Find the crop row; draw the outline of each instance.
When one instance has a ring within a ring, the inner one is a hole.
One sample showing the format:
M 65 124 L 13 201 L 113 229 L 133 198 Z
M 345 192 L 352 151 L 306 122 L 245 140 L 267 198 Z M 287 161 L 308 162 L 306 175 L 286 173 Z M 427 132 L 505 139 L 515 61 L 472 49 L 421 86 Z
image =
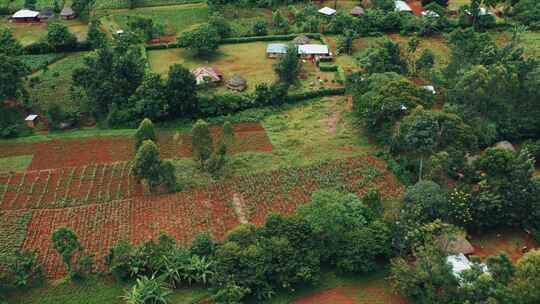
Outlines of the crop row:
M 93 204 L 69 208 L 40 209 L 32 211 L 32 218 L 28 226 L 28 233 L 23 247 L 27 249 L 36 249 L 46 268 L 46 272 L 50 278 L 59 278 L 64 272 L 59 257 L 53 250 L 49 241 L 53 231 L 62 226 L 70 227 L 75 231 L 88 252 L 95 254 L 100 267 L 103 267 L 103 258 L 112 246 L 122 239 L 128 240 L 136 244 L 152 239 L 162 232 L 166 232 L 181 242 L 188 243 L 199 232 L 208 231 L 217 239 L 222 239 L 229 230 L 245 219 L 254 224 L 261 224 L 270 211 L 289 214 L 300 204 L 308 202 L 313 192 L 319 189 L 335 189 L 362 194 L 367 188 L 378 187 L 386 196 L 400 196 L 404 188 L 385 169 L 384 163 L 374 158 L 363 157 L 331 161 L 307 167 L 286 169 L 268 173 L 236 178 L 225 182 L 216 182 L 205 187 L 195 188 L 178 193 L 158 196 L 135 196 L 129 199 L 101 204 Z M 90 168 L 90 177 L 100 180 L 100 175 Z
M 35 171 L 29 171 L 21 173 L 8 173 L 0 175 L 0 184 L 5 185 L 0 190 L 0 210 L 11 210 L 45 208 L 61 208 L 93 203 L 101 203 L 128 198 L 132 196 L 142 194 L 142 186 L 136 183 L 129 173 L 130 169 L 128 161 L 123 163 L 97 164 L 87 166 Z

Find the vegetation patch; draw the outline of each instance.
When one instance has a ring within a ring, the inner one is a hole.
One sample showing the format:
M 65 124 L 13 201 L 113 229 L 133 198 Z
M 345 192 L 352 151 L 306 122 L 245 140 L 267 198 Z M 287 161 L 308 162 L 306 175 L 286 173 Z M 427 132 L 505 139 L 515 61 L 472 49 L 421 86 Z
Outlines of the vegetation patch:
M 0 242 L 3 246 L 0 246 L 0 263 L 4 259 L 13 255 L 16 250 L 20 249 L 27 234 L 28 224 L 32 216 L 32 212 L 30 211 L 14 212 L 0 211 Z
M 29 155 L 24 155 L 8 157 L 0 158 L 0 172 L 2 171 L 7 172 L 14 171 L 16 172 L 21 171 L 25 171 L 29 166 L 32 161 L 33 157 L 32 153 Z

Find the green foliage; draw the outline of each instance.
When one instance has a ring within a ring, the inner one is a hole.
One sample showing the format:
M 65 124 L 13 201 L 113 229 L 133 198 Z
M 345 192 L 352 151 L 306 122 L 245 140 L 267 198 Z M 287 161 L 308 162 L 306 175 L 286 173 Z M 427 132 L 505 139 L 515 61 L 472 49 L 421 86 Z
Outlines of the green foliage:
M 386 40 L 377 46 L 367 49 L 361 53 L 358 59 L 361 67 L 363 71 L 369 74 L 377 73 L 396 72 L 394 73 L 407 74 L 408 69 L 406 60 L 403 58 L 399 44 L 390 40 Z
M 298 79 L 301 67 L 300 62 L 298 55 L 298 51 L 296 46 L 289 44 L 286 53 L 279 59 L 278 63 L 274 66 L 274 70 L 278 77 L 280 81 L 285 84 L 291 84 L 295 83 Z
M 129 304 L 164 304 L 168 303 L 167 298 L 171 293 L 165 282 L 161 278 L 141 276 L 142 277 L 137 278 L 135 285 L 131 289 L 127 290 L 126 295 L 122 298 Z
M 518 262 L 516 266 L 516 281 L 515 292 L 519 303 L 527 304 L 538 303 L 540 300 L 540 250 L 532 250 L 524 255 Z
M 0 54 L 4 54 L 6 55 L 13 56 L 20 55 L 22 51 L 22 45 L 14 38 L 12 33 L 10 29 L 6 28 L 0 30 Z
M 170 161 L 162 161 L 160 165 L 160 181 L 170 192 L 178 190 L 178 186 L 176 178 L 175 169 L 176 171 L 174 164 Z
M 138 151 L 140 147 L 145 140 L 150 140 L 156 143 L 157 137 L 156 131 L 153 124 L 151 120 L 147 118 L 146 118 L 141 121 L 141 122 L 134 136 L 135 146 L 135 151 Z
M 219 47 L 220 37 L 219 33 L 212 25 L 206 24 L 190 32 L 186 32 L 181 35 L 178 40 L 178 44 L 183 47 L 185 47 L 195 52 L 196 56 L 206 57 L 210 56 L 216 53 Z
M 136 178 L 140 179 L 144 179 L 148 184 L 151 190 L 155 189 L 155 187 L 159 184 L 161 180 L 160 176 L 161 168 L 161 162 L 158 149 L 154 142 L 150 140 L 145 140 L 137 151 L 133 163 L 132 169 L 132 173 Z
M 105 47 L 107 42 L 106 38 L 106 34 L 104 33 L 100 30 L 101 22 L 99 19 L 95 19 L 90 22 L 89 25 L 88 29 L 87 40 L 94 49 Z
M 42 266 L 37 259 L 37 253 L 34 251 L 21 251 L 17 250 L 13 256 L 4 261 L 7 266 L 6 272 L 0 275 L 0 282 L 6 282 L 10 285 L 20 288 L 34 287 L 42 282 L 43 278 L 43 271 Z
M 198 234 L 193 241 L 190 250 L 191 254 L 196 255 L 203 257 L 209 257 L 213 255 L 215 251 L 216 245 L 215 241 L 214 241 L 209 233 L 204 232 Z
M 0 53 L 0 100 L 3 100 L 11 98 L 18 98 L 22 96 L 25 92 L 23 81 L 23 78 L 27 75 L 28 71 L 27 67 L 23 65 L 21 61 L 15 57 L 8 56 Z
M 57 103 L 53 103 L 48 105 L 47 111 L 47 115 L 48 121 L 53 129 L 62 129 L 63 125 L 72 126 L 78 123 L 80 115 L 79 111 L 68 109 L 66 110 L 65 108 Z
M 268 31 L 268 27 L 267 22 L 263 20 L 260 20 L 256 22 L 253 27 L 253 31 L 256 37 L 257 36 L 263 36 L 267 35 Z
M 402 258 L 397 258 L 392 260 L 391 273 L 391 277 L 393 288 L 398 292 L 415 303 L 427 304 L 432 303 L 448 303 L 455 291 L 458 285 L 457 281 L 452 272 L 452 268 L 446 261 L 446 254 L 436 246 L 428 246 L 417 248 L 414 253 L 415 263 L 410 263 Z
M 13 138 L 28 134 L 30 131 L 24 123 L 20 118 L 19 112 L 14 108 L 0 108 L 0 138 Z
M 53 232 L 52 237 L 53 247 L 60 255 L 70 274 L 74 268 L 73 262 L 73 258 L 76 253 L 82 250 L 82 247 L 78 240 L 77 236 L 73 231 L 68 228 L 64 227 L 60 227 Z
M 46 41 L 53 49 L 57 51 L 66 50 L 70 50 L 76 47 L 77 43 L 77 39 L 75 35 L 70 32 L 68 28 L 64 25 L 60 23 L 50 23 L 47 28 L 47 32 Z
M 242 299 L 244 299 L 251 291 L 249 288 L 241 287 L 233 283 L 229 283 L 219 290 L 216 295 L 211 298 L 216 302 L 214 303 L 225 304 L 237 304 L 242 303 Z
M 521 0 L 516 3 L 513 7 L 513 18 L 523 24 L 528 26 L 533 29 L 536 29 L 540 27 L 540 3 L 536 1 L 532 0 Z
M 195 158 L 199 161 L 202 167 L 204 167 L 204 163 L 209 159 L 212 154 L 213 148 L 213 142 L 208 125 L 204 120 L 198 120 L 194 125 L 192 131 L 192 138 L 193 154 Z
M 227 19 L 220 14 L 218 13 L 213 13 L 208 22 L 210 26 L 214 28 L 217 32 L 221 39 L 231 36 L 232 32 L 232 28 L 230 24 Z
M 196 82 L 194 77 L 188 69 L 181 65 L 175 64 L 170 67 L 167 80 L 164 87 L 165 91 L 165 97 L 167 101 L 167 112 L 176 117 L 191 117 L 199 108 L 196 92 Z

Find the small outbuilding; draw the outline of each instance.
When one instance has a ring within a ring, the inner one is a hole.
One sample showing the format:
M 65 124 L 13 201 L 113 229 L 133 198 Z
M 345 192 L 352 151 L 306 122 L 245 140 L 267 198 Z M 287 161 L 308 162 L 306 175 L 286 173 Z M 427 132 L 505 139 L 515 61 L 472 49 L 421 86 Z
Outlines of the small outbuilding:
M 274 43 L 272 44 L 268 44 L 266 52 L 268 58 L 275 58 L 285 54 L 287 53 L 288 47 L 286 44 L 278 44 Z
M 321 14 L 328 16 L 332 16 L 336 14 L 336 10 L 328 7 L 324 7 L 317 11 Z
M 412 9 L 411 8 L 405 1 L 397 0 L 395 2 L 395 11 L 400 12 L 413 13 Z
M 473 246 L 467 239 L 465 233 L 457 233 L 451 236 L 447 235 L 442 235 L 437 238 L 437 242 L 444 251 L 448 254 L 454 254 L 452 255 L 461 254 L 468 255 L 473 254 L 475 250 Z
M 430 10 L 424 10 L 426 11 L 422 11 L 421 14 L 423 17 L 436 18 L 440 17 L 440 16 L 437 12 Z
M 62 10 L 60 14 L 61 17 L 66 20 L 71 20 L 76 18 L 76 14 L 72 8 L 67 6 L 65 6 Z
M 239 75 L 233 75 L 226 83 L 226 87 L 229 89 L 240 92 L 245 90 L 247 87 L 247 83 L 246 79 Z
M 25 121 L 28 127 L 31 128 L 35 128 L 38 122 L 39 118 L 39 116 L 35 114 L 29 114 L 25 119 Z
M 310 38 L 303 34 L 299 34 L 296 38 L 293 39 L 293 43 L 298 46 L 299 45 L 309 44 L 310 42 Z
M 38 17 L 40 21 L 46 21 L 52 19 L 54 16 L 54 12 L 49 8 L 45 8 L 39 13 Z
M 354 7 L 350 12 L 350 15 L 357 17 L 359 17 L 363 15 L 364 15 L 365 12 L 363 8 L 359 6 Z
M 463 272 L 472 269 L 473 263 L 463 254 L 459 254 L 455 255 L 451 255 L 446 258 L 447 263 L 452 267 L 452 271 L 454 276 L 458 281 L 460 285 L 463 284 L 463 280 L 462 276 Z M 480 264 L 481 268 L 484 273 L 490 274 L 488 267 L 484 264 Z
M 424 89 L 430 92 L 434 95 L 436 95 L 436 91 L 434 86 L 430 85 L 425 85 L 427 86 L 423 86 Z
M 222 81 L 223 79 L 223 74 L 218 69 L 210 67 L 200 67 L 191 71 L 195 78 L 197 85 L 216 85 Z
M 18 23 L 27 23 L 38 22 L 40 21 L 39 17 L 38 17 L 40 13 L 37 11 L 30 10 L 26 9 L 23 9 L 16 12 L 11 16 L 11 20 Z

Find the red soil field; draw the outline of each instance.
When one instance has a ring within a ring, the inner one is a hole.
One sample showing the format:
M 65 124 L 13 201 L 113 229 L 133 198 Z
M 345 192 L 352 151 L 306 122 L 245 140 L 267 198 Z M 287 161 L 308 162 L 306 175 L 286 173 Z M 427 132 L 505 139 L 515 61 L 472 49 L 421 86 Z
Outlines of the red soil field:
M 390 196 L 402 194 L 404 188 L 396 183 L 395 178 L 385 171 L 384 162 L 368 157 L 332 161 L 319 165 L 255 175 L 251 177 L 238 177 L 222 183 L 214 183 L 206 187 L 196 188 L 173 194 L 157 196 L 136 196 L 130 199 L 73 207 L 64 207 L 33 210 L 23 248 L 27 250 L 36 249 L 39 257 L 45 266 L 45 272 L 49 278 L 60 278 L 65 272 L 58 255 L 51 247 L 50 239 L 53 231 L 62 226 L 66 226 L 74 230 L 87 251 L 96 255 L 97 264 L 103 269 L 103 258 L 120 239 L 126 239 L 136 244 L 157 237 L 160 232 L 166 232 L 182 243 L 189 243 L 198 232 L 208 231 L 217 239 L 222 239 L 226 233 L 240 222 L 233 203 L 235 197 L 241 196 L 243 212 L 251 223 L 261 224 L 268 213 L 274 211 L 289 214 L 295 210 L 297 205 L 308 202 L 311 195 L 315 190 L 333 185 L 338 186 L 342 184 L 341 190 L 362 194 L 365 188 L 374 186 Z M 11 198 L 9 206 L 22 203 Z M 91 190 L 84 190 L 92 196 L 99 192 Z M 80 188 L 93 189 L 85 185 L 86 180 Z
M 370 288 L 364 288 L 360 286 L 348 286 L 344 287 L 334 288 L 325 290 L 300 298 L 293 303 L 298 304 L 328 304 L 330 303 L 335 304 L 407 304 L 408 302 L 400 296 L 382 288 L 368 287 Z
M 55 140 L 33 143 L 4 144 L 0 145 L 0 158 L 4 157 L 24 155 L 33 155 L 32 161 L 27 169 L 28 171 L 87 166 L 97 164 L 120 162 L 128 161 L 134 157 L 133 140 L 128 137 L 94 137 L 94 138 L 71 140 Z M 257 123 L 234 124 L 235 138 L 235 145 L 231 148 L 231 153 L 250 151 L 268 152 L 272 150 L 272 146 L 263 127 Z M 158 145 L 162 158 L 172 159 L 182 157 L 190 157 L 192 152 L 190 135 L 167 131 L 161 131 L 158 136 Z M 210 129 L 216 143 L 221 132 L 221 126 L 212 126 Z

